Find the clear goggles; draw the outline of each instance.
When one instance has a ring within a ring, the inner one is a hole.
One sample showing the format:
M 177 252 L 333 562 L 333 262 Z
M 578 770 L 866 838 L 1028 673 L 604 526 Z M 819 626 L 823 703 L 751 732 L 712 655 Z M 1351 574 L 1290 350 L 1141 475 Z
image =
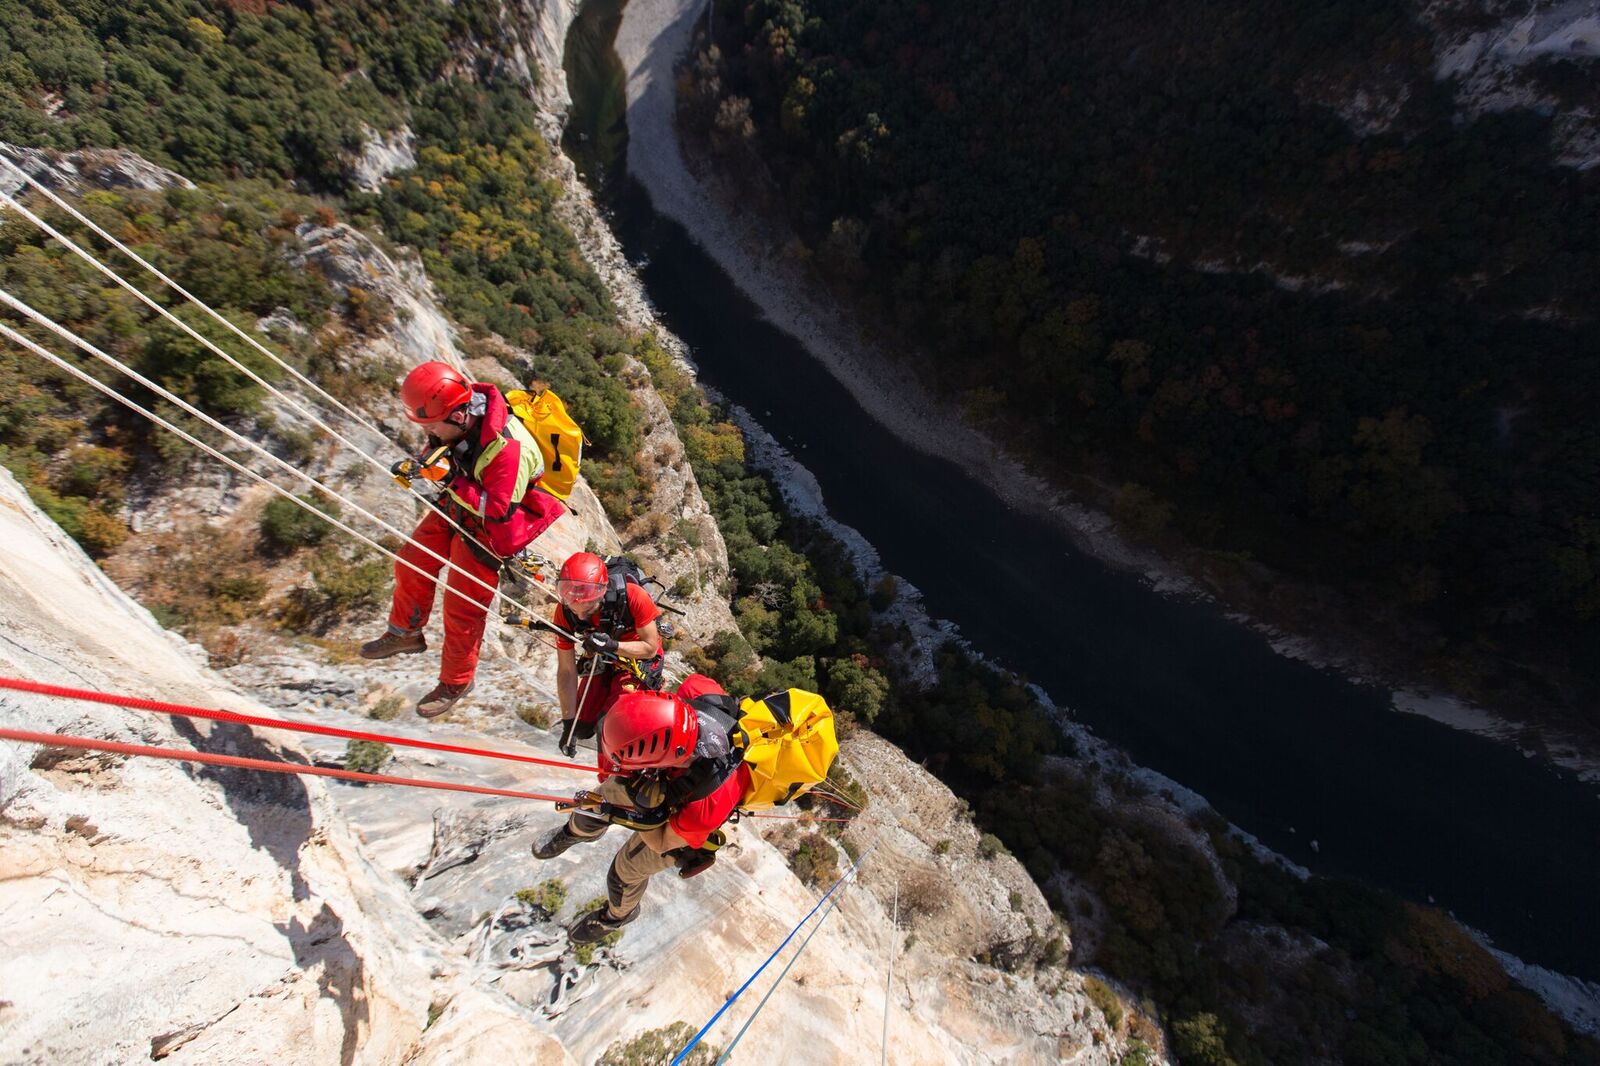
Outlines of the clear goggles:
M 560 578 L 557 583 L 557 593 L 563 603 L 576 605 L 581 604 L 585 605 L 595 603 L 603 597 L 605 590 L 604 583 L 567 578 Z

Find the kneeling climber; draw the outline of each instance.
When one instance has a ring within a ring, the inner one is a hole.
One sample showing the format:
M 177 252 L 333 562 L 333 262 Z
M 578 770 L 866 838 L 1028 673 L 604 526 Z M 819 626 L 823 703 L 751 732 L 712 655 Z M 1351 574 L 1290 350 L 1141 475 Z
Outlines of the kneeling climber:
M 360 648 L 362 658 L 377 659 L 427 650 L 423 630 L 433 607 L 438 576 L 447 559 L 453 565 L 446 579 L 443 609 L 444 639 L 438 685 L 417 704 L 416 712 L 427 719 L 446 713 L 471 690 L 488 613 L 505 559 L 522 551 L 566 510 L 558 500 L 536 487 L 545 467 L 540 449 L 520 419 L 513 417 L 503 394 L 492 384 L 472 382 L 447 362 L 431 361 L 412 369 L 400 388 L 407 419 L 424 427 L 428 435 L 428 476 L 446 483 L 440 509 L 430 509 L 399 553 L 387 633 Z
M 570 819 L 534 849 L 535 857 L 550 860 L 575 845 L 597 839 L 614 823 L 635 830 L 613 858 L 607 877 L 607 905 L 584 916 L 569 934 L 575 943 L 593 943 L 635 920 L 652 875 L 675 866 L 681 878 L 693 877 L 710 867 L 723 840 L 720 828 L 734 812 L 751 781 L 733 734 L 738 727 L 738 705 L 714 681 L 702 675 L 689 675 L 675 693 L 636 691 L 623 694 L 606 714 L 600 729 L 601 792 L 578 794 Z
M 604 560 L 591 552 L 576 552 L 560 568 L 557 584 L 558 603 L 551 617 L 558 630 L 576 636 L 592 659 L 587 670 L 579 671 L 573 640 L 557 638 L 557 692 L 563 726 L 561 748 L 568 757 L 575 757 L 577 741 L 594 737 L 599 719 L 618 697 L 629 691 L 660 688 L 664 652 L 657 621 L 661 611 L 644 587 L 621 572 L 610 573 Z M 635 661 L 637 672 L 623 668 L 618 657 Z

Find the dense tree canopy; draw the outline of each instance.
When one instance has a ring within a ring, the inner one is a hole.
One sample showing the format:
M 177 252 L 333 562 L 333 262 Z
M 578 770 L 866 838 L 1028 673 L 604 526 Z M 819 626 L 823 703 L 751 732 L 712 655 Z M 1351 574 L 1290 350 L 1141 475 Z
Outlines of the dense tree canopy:
M 1585 670 L 1600 629 L 1600 376 L 1591 296 L 1600 280 L 1600 172 L 1555 165 L 1550 118 L 1527 110 L 1457 121 L 1451 85 L 1433 80 L 1431 36 L 1406 0 L 1341 0 L 1308 10 L 1250 0 L 1216 3 L 1013 3 L 996 7 L 929 0 L 753 0 L 719 8 L 717 58 L 698 60 L 682 87 L 686 120 L 725 156 L 763 161 L 820 274 L 877 320 L 921 343 L 931 379 L 1065 468 L 1108 465 L 1126 489 L 1117 507 L 1138 528 L 1173 524 L 1195 544 L 1251 554 L 1292 575 L 1364 588 L 1423 613 L 1454 647 L 1541 646 Z

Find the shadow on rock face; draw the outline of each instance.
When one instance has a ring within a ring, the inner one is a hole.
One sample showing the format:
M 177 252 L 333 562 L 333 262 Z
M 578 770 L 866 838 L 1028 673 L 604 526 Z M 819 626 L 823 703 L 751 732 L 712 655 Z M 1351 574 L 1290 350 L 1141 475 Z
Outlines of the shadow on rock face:
M 241 768 L 185 765 L 192 779 L 217 783 L 232 815 L 247 829 L 253 846 L 266 851 L 290 875 L 294 901 L 303 901 L 311 895 L 300 869 L 300 849 L 310 838 L 314 827 L 310 801 L 304 782 L 297 775 L 263 772 Z M 345 1021 L 340 1061 L 346 1066 L 353 1062 L 369 1020 L 363 961 L 345 936 L 343 919 L 325 902 L 308 924 L 297 917 L 275 927 L 290 942 L 296 966 L 305 972 L 319 966 L 318 986 L 321 996 L 335 1003 Z M 232 723 L 215 723 L 208 733 L 201 733 L 191 721 L 174 719 L 174 729 L 198 751 L 302 764 L 305 760 L 256 736 L 248 727 Z
M 313 827 L 309 798 L 305 786 L 298 776 L 238 768 L 184 764 L 186 772 L 196 781 L 210 781 L 219 785 L 230 812 L 249 832 L 253 846 L 265 851 L 292 876 L 295 901 L 307 899 L 307 889 L 299 870 L 299 850 L 310 837 Z M 248 727 L 232 723 L 214 723 L 208 735 L 199 731 L 191 721 L 175 717 L 174 730 L 198 751 L 257 759 L 305 764 L 303 759 L 256 736 Z
M 340 1060 L 343 1066 L 348 1066 L 353 1062 L 369 1023 L 370 1013 L 366 995 L 364 962 L 345 936 L 342 918 L 325 903 L 309 924 L 304 924 L 297 918 L 276 927 L 291 943 L 296 965 L 305 971 L 320 965 L 318 984 L 320 995 L 334 1003 L 345 1021 Z

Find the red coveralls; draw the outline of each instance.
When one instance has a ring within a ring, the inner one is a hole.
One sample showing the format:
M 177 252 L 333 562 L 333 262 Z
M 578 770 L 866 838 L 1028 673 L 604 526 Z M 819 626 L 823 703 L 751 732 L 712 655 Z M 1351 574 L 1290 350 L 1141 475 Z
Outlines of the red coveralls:
M 395 567 L 395 591 L 388 622 L 391 633 L 406 634 L 420 631 L 429 619 L 437 589 L 435 579 L 445 565 L 423 548 L 448 558 L 455 568 L 446 575 L 443 611 L 444 643 L 438 680 L 455 686 L 473 680 L 488 609 L 498 582 L 498 563 L 485 562 L 466 539 L 431 509 L 397 555 L 423 572 L 398 562 Z M 566 511 L 561 502 L 530 485 L 519 503 L 512 500 L 520 461 L 520 443 L 508 434 L 506 444 L 474 479 L 467 473 L 456 473 L 448 487 L 456 496 L 482 513 L 475 516 L 447 498 L 441 505 L 454 512 L 457 523 L 497 556 L 507 557 L 525 547 Z M 451 455 L 456 471 L 471 471 L 484 448 L 500 436 L 512 414 L 501 392 L 491 384 L 473 383 L 473 392 L 486 397 L 487 407 L 462 456 L 459 450 Z M 461 570 L 474 575 L 487 585 L 471 580 Z
M 635 685 L 635 680 L 631 674 L 613 667 L 602 666 L 590 685 L 587 672 L 580 672 L 578 679 L 578 698 L 577 719 L 580 724 L 593 724 L 616 698 Z M 661 612 L 648 593 L 638 585 L 630 582 L 626 585 L 628 612 L 632 625 L 621 633 L 610 633 L 620 642 L 639 641 L 638 629 L 657 619 Z M 558 604 L 552 611 L 552 621 L 563 630 L 572 631 L 577 629 L 563 605 Z M 558 636 L 555 645 L 562 650 L 573 650 L 574 643 Z M 657 659 L 663 654 L 659 642 L 655 652 Z M 582 737 L 591 736 L 592 731 L 577 734 Z

